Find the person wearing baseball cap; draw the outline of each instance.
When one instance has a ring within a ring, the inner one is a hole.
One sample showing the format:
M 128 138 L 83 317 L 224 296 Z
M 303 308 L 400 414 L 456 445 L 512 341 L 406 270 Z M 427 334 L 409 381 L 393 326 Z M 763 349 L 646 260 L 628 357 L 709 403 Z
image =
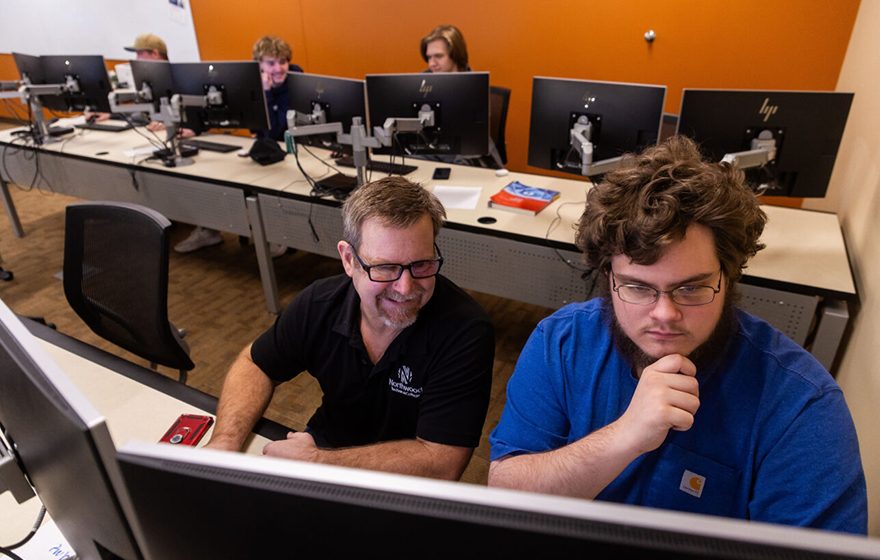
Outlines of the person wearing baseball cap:
M 142 34 L 136 38 L 133 46 L 127 46 L 123 48 L 128 51 L 135 52 L 139 60 L 168 60 L 167 49 L 165 42 L 154 34 Z

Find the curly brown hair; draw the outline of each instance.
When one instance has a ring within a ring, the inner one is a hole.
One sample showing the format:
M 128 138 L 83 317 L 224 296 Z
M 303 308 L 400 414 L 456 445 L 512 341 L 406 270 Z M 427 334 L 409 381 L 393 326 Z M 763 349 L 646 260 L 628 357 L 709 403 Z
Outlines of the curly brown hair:
M 759 240 L 767 219 L 760 207 L 757 195 L 745 185 L 743 173 L 726 163 L 714 164 L 703 159 L 695 143 L 685 136 L 674 136 L 638 155 L 630 154 L 624 157 L 619 167 L 606 175 L 601 183 L 588 191 L 586 208 L 577 226 L 576 244 L 584 254 L 587 263 L 607 275 L 612 257 L 623 253 L 639 265 L 649 265 L 659 261 L 666 247 L 683 239 L 689 226 L 699 224 L 709 228 L 713 234 L 718 258 L 730 285 L 739 280 L 748 260 L 765 247 Z

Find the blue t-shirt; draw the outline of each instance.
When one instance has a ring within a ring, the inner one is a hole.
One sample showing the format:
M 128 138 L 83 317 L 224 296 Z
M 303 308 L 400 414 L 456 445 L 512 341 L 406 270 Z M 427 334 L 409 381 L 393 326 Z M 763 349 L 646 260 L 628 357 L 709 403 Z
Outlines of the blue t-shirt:
M 762 320 L 735 309 L 736 330 L 718 367 L 712 371 L 698 371 L 700 405 L 690 431 L 670 431 L 662 446 L 637 458 L 595 498 L 600 500 L 792 525 L 858 533 L 867 533 L 867 495 L 855 428 L 840 387 L 809 353 Z M 569 305 L 542 321 L 531 335 L 507 387 L 507 402 L 500 422 L 490 437 L 492 461 L 507 455 L 554 450 L 574 442 L 617 420 L 627 409 L 638 382 L 611 340 L 608 314 L 599 298 L 588 302 Z

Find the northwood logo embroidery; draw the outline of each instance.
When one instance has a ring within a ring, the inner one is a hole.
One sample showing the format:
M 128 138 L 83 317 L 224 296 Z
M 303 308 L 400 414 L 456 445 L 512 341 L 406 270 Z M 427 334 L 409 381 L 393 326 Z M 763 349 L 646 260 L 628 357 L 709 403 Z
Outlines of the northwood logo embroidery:
M 388 381 L 390 389 L 396 393 L 414 398 L 419 398 L 422 392 L 422 387 L 410 387 L 413 377 L 413 373 L 409 367 L 404 365 L 400 367 L 397 373 L 398 382 L 391 378 Z

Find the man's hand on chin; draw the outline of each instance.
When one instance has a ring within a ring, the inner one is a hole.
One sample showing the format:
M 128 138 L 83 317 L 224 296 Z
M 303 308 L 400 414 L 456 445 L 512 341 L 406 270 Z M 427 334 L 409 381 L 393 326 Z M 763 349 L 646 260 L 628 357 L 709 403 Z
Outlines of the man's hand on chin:
M 263 454 L 269 456 L 311 462 L 317 462 L 318 456 L 320 450 L 316 445 L 312 436 L 304 432 L 288 432 L 286 440 L 280 441 L 275 441 L 268 444 L 263 448 Z

